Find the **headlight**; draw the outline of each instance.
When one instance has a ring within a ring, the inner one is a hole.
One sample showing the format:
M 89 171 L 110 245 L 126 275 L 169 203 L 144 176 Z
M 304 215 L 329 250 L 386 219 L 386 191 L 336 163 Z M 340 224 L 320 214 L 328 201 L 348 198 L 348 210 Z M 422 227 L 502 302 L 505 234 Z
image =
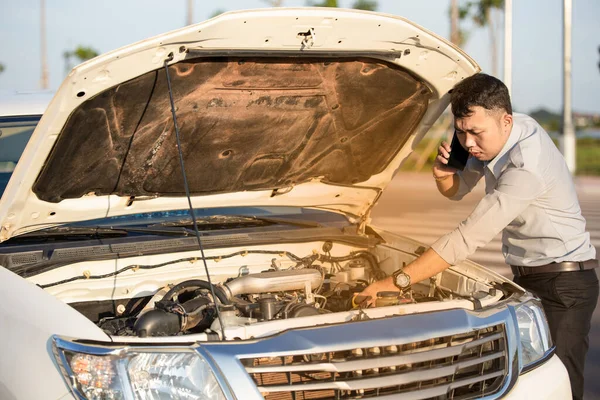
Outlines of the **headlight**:
M 169 399 L 173 398 L 191 400 L 227 400 L 207 361 L 198 353 L 190 349 L 183 348 L 170 351 L 153 351 L 144 347 L 115 350 L 99 349 L 95 352 L 93 346 L 83 346 L 76 351 L 72 342 L 66 342 L 55 337 L 55 352 L 66 380 L 80 399 L 99 400 Z
M 519 332 L 520 346 L 520 351 L 522 362 L 524 368 L 538 361 L 543 358 L 553 345 L 546 318 L 540 303 L 536 301 L 530 301 L 517 307 L 516 310 L 517 323 Z

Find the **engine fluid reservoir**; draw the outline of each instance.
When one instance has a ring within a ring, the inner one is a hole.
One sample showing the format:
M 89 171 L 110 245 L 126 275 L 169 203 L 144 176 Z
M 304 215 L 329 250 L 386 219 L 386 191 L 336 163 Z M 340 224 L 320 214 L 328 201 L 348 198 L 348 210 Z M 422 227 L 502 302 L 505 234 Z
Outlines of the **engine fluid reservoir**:
M 348 271 L 343 271 L 335 274 L 335 276 L 334 280 L 337 282 L 345 283 L 349 282 L 350 278 L 350 272 Z
M 400 292 L 398 291 L 383 291 L 377 293 L 376 306 L 377 307 L 381 307 L 393 305 L 397 305 L 399 302 L 398 296 L 399 298 Z
M 364 266 L 360 265 L 350 265 L 350 278 L 352 281 L 361 280 L 365 280 L 365 270 Z
M 350 273 L 350 278 L 352 281 L 363 280 L 368 280 L 368 272 L 365 268 L 365 262 L 361 259 L 354 259 L 346 264 L 346 268 Z

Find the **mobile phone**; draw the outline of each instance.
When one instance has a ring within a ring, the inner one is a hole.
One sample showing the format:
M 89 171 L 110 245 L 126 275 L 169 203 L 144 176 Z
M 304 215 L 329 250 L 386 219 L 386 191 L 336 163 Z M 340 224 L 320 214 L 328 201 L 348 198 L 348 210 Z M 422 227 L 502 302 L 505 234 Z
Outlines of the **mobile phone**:
M 465 167 L 469 157 L 469 153 L 459 142 L 457 134 L 455 130 L 454 135 L 451 144 L 451 150 L 447 165 L 451 167 L 462 171 Z

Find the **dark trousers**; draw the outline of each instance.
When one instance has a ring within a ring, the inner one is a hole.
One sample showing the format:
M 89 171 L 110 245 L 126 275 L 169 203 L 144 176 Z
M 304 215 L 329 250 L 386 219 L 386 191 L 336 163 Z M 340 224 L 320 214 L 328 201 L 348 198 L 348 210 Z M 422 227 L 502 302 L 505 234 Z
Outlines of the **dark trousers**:
M 573 395 L 573 399 L 583 399 L 584 387 L 584 373 L 585 358 L 589 345 L 588 335 L 591 325 L 591 318 L 597 303 L 599 294 L 599 287 L 598 278 L 595 270 L 569 272 L 534 274 L 514 278 L 515 282 L 536 295 L 541 299 L 545 313 L 547 317 L 553 341 L 556 348 L 556 353 L 568 370 Z

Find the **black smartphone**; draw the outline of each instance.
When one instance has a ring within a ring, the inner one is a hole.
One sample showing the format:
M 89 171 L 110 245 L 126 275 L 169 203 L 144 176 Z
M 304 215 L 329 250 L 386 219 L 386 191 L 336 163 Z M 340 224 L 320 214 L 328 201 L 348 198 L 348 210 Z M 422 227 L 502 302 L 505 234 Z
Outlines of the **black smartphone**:
M 462 171 L 465 167 L 469 157 L 469 153 L 460 143 L 456 132 L 454 132 L 454 136 L 451 143 L 451 150 L 447 165 L 451 167 Z

